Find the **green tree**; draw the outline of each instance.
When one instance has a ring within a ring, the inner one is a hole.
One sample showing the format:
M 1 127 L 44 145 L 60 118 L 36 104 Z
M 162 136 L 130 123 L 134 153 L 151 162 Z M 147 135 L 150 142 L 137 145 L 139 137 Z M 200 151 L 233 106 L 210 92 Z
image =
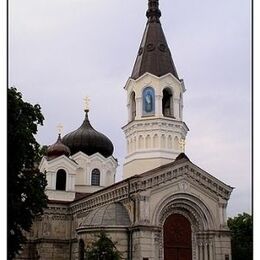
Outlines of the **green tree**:
M 86 251 L 86 260 L 119 260 L 121 259 L 119 251 L 117 250 L 115 245 L 110 238 L 109 239 L 104 231 L 101 231 L 101 232 L 98 237 L 98 240 L 92 244 L 91 248 L 90 249 Z
M 228 219 L 228 226 L 230 229 L 232 233 L 231 243 L 232 249 L 232 260 L 252 260 L 253 258 L 253 221 L 252 216 L 246 213 L 242 213 L 244 214 L 238 214 L 238 216 L 231 218 Z
M 43 213 L 43 208 L 47 206 L 47 198 L 44 192 L 47 182 L 44 174 L 40 173 L 35 167 L 35 163 L 39 155 L 39 145 L 36 141 L 35 136 L 37 132 L 37 126 L 43 124 L 44 117 L 41 113 L 41 109 L 38 104 L 32 105 L 22 100 L 22 94 L 14 88 L 8 88 L 7 93 L 7 114 L 8 118 L 7 127 L 8 132 L 7 141 L 7 194 L 8 204 L 7 208 L 8 212 L 7 234 L 8 240 L 8 259 L 12 259 L 21 249 L 22 244 L 26 241 L 25 235 L 25 231 L 29 232 L 35 216 Z

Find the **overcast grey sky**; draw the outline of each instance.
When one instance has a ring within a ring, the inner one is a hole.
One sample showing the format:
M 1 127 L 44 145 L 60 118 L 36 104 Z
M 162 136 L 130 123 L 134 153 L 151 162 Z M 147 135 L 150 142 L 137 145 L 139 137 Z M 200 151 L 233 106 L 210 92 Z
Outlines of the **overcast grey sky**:
M 83 99 L 87 94 L 91 100 L 90 120 L 95 129 L 107 135 L 113 142 L 115 149 L 114 156 L 119 159 L 118 179 L 120 179 L 125 152 L 125 140 L 121 127 L 127 122 L 126 93 L 123 88 L 132 70 L 146 22 L 147 0 L 26 0 L 9 0 L 9 61 L 9 84 L 18 88 L 28 102 L 40 104 L 45 117 L 44 126 L 39 129 L 37 139 L 40 144 L 53 144 L 56 140 L 58 122 L 63 124 L 65 134 L 79 127 L 84 117 L 83 108 Z M 187 91 L 184 96 L 184 120 L 190 129 L 187 137 L 186 152 L 192 162 L 216 177 L 235 188 L 230 200 L 228 211 L 229 217 L 243 211 L 250 212 L 251 208 L 251 58 L 251 0 L 220 0 L 216 1 L 194 0 L 160 0 L 162 15 L 161 21 L 179 76 L 184 79 Z

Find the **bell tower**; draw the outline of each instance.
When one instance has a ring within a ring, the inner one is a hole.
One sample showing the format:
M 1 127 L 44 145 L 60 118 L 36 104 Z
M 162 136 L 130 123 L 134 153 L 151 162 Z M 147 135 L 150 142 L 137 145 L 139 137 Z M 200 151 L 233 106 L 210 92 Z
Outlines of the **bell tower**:
M 127 93 L 128 123 L 122 128 L 125 134 L 127 145 L 127 152 L 124 163 L 123 174 L 124 178 L 139 174 L 171 162 L 182 152 L 185 150 L 185 141 L 186 135 L 189 129 L 183 121 L 183 94 L 185 91 L 184 81 L 178 76 L 160 21 L 161 13 L 158 0 L 149 0 L 146 14 L 147 18 L 147 22 L 143 36 L 132 73 L 125 86 Z

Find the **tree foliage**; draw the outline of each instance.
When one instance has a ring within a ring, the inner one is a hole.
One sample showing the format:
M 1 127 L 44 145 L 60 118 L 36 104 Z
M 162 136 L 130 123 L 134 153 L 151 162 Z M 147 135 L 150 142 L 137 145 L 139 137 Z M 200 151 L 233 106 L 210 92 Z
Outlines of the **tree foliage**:
M 109 239 L 104 231 L 102 231 L 98 237 L 98 240 L 92 244 L 91 248 L 90 249 L 86 251 L 86 260 L 119 260 L 121 259 L 120 254 L 115 245 L 110 238 Z
M 21 249 L 21 244 L 26 241 L 24 234 L 25 231 L 29 232 L 33 221 L 36 215 L 43 213 L 43 208 L 47 206 L 47 198 L 44 192 L 47 182 L 44 174 L 40 173 L 35 167 L 35 162 L 39 157 L 39 145 L 34 137 L 37 132 L 37 126 L 43 124 L 44 117 L 41 113 L 41 109 L 38 104 L 32 105 L 22 100 L 22 94 L 14 88 L 8 88 L 7 93 L 7 106 L 8 120 L 7 125 L 8 129 L 7 146 L 7 179 L 8 219 L 7 227 L 8 245 L 8 259 L 12 259 L 17 252 Z
M 244 214 L 238 214 L 238 216 L 231 218 L 228 219 L 228 225 L 232 233 L 231 243 L 232 247 L 232 260 L 252 260 L 253 258 L 253 223 L 252 216 L 246 213 L 242 213 Z

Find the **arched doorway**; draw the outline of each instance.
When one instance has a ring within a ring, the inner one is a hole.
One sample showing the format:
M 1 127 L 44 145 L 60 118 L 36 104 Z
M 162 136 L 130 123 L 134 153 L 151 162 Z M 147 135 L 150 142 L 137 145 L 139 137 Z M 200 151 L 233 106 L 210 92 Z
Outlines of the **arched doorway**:
M 166 220 L 164 224 L 163 230 L 164 244 L 164 260 L 192 260 L 192 252 L 191 225 L 189 221 L 183 215 L 179 214 L 171 214 Z

